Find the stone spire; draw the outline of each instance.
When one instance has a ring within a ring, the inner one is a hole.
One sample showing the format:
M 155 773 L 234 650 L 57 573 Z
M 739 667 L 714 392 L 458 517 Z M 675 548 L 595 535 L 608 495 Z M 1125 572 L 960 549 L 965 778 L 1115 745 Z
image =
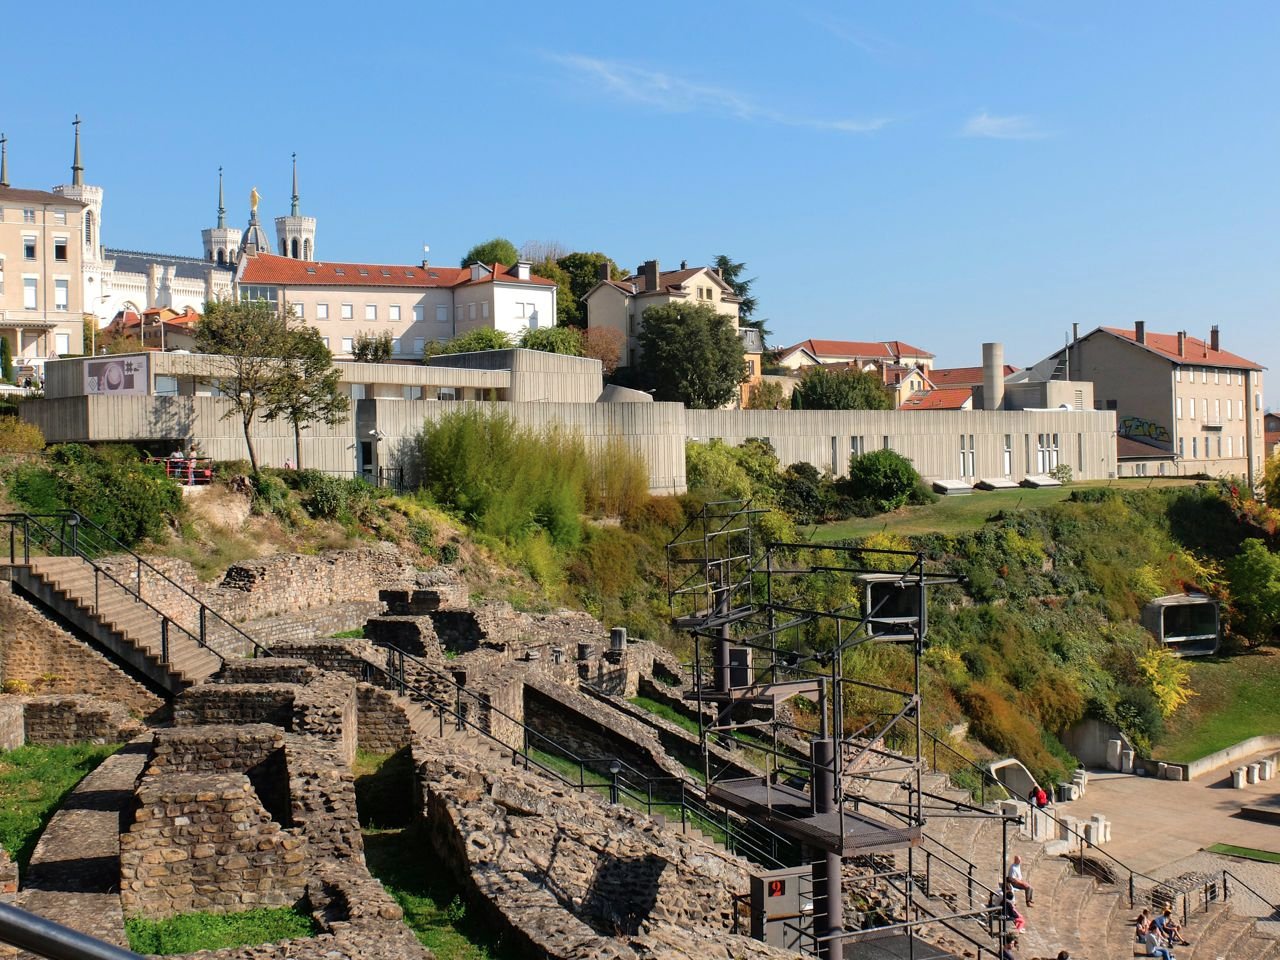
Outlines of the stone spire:
M 7 165 L 7 139 L 3 133 L 0 133 L 0 187 L 9 187 Z
M 219 193 L 217 215 L 217 228 L 221 229 L 225 228 L 225 216 L 226 212 L 225 205 L 223 185 L 223 169 L 220 165 L 218 172 L 219 176 Z
M 292 187 L 291 210 L 291 216 L 299 216 L 299 199 L 297 173 L 296 153 L 292 153 Z
M 73 126 L 75 130 L 74 139 L 74 152 L 72 168 L 73 175 L 72 186 L 83 186 L 84 183 L 80 144 L 79 127 L 82 122 L 77 114 L 73 122 Z

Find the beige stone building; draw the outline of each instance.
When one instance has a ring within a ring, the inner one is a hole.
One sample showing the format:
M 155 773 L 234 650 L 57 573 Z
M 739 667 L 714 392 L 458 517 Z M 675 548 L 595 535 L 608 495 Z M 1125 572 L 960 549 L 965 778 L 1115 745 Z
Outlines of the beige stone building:
M 928 372 L 934 363 L 935 354 L 898 340 L 884 341 L 848 341 L 811 338 L 783 349 L 779 353 L 778 366 L 797 371 L 809 366 L 826 365 L 852 366 L 864 370 L 883 370 L 893 367 L 905 369 L 917 368 Z
M 280 308 L 291 307 L 302 320 L 315 327 L 337 358 L 351 357 L 354 340 L 361 334 L 391 334 L 394 357 L 420 359 L 428 343 L 447 340 L 480 327 L 494 328 L 515 337 L 525 330 L 556 325 L 556 283 L 533 275 L 527 261 L 510 268 L 497 264 L 473 264 L 465 268 L 434 266 L 427 262 L 399 265 L 304 261 L 246 248 L 237 265 L 236 294 L 242 299 L 263 299 Z
M 1222 348 L 1217 326 L 1213 326 L 1207 341 L 1184 333 L 1150 333 L 1140 320 L 1133 329 L 1097 328 L 1037 364 L 1034 370 L 1048 379 L 1092 380 L 1097 408 L 1117 411 L 1117 438 L 1125 443 L 1126 454 L 1120 467 L 1127 476 L 1168 473 L 1242 477 L 1252 486 L 1261 479 L 1264 459 L 1263 410 L 1263 366 Z M 1149 460 L 1140 456 L 1143 447 L 1150 451 Z
M 735 330 L 743 340 L 748 374 L 740 390 L 740 402 L 744 402 L 752 386 L 760 381 L 762 345 L 758 329 L 738 327 L 740 299 L 715 268 L 707 267 L 690 267 L 683 261 L 677 271 L 661 271 L 658 260 L 649 260 L 637 268 L 636 273 L 624 280 L 609 280 L 605 266 L 598 283 L 583 298 L 587 308 L 588 327 L 605 327 L 617 331 L 622 337 L 621 366 L 630 366 L 636 361 L 640 348 L 638 338 L 645 309 L 675 302 L 705 304 L 731 319 Z
M 9 341 L 16 370 L 25 366 L 38 375 L 47 359 L 82 353 L 83 332 L 82 259 L 85 205 L 79 200 L 53 192 L 13 188 L 8 183 L 6 149 L 0 163 L 0 335 Z

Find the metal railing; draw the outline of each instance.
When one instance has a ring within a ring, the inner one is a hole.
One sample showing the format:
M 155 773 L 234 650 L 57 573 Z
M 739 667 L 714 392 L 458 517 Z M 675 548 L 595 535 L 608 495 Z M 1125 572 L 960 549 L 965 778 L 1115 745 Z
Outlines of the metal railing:
M 48 960 L 143 960 L 141 955 L 95 938 L 58 923 L 6 903 L 0 903 L 0 941 Z
M 94 616 L 100 608 L 100 576 L 120 587 L 161 618 L 162 641 L 165 647 L 163 659 L 168 666 L 167 638 L 170 628 L 176 628 L 200 646 L 225 661 L 227 654 L 217 649 L 211 641 L 211 625 L 244 643 L 249 656 L 268 655 L 271 651 L 255 639 L 92 520 L 74 511 L 43 515 L 16 513 L 0 515 L 0 521 L 9 526 L 9 563 L 30 565 L 33 546 L 51 556 L 75 556 L 88 563 L 94 572 Z M 144 570 L 180 596 L 183 602 L 194 605 L 195 622 L 187 625 L 177 622 L 170 611 L 163 610 L 144 595 L 146 579 L 143 574 Z M 130 558 L 134 566 L 134 584 L 113 574 L 102 565 L 100 558 L 110 553 Z M 20 531 L 22 535 L 21 550 L 17 541 Z
M 1231 892 L 1229 880 L 1241 887 L 1257 899 L 1268 906 L 1271 912 L 1268 916 L 1274 918 L 1280 910 L 1280 906 L 1268 897 L 1264 896 L 1237 876 L 1224 868 L 1222 872 L 1222 902 L 1231 900 Z M 1205 910 L 1207 911 L 1211 902 L 1208 887 L 1205 888 Z
M 784 866 L 783 858 L 793 845 L 792 840 L 749 818 L 714 809 L 692 782 L 675 776 L 652 777 L 616 756 L 583 757 L 499 708 L 481 694 L 469 689 L 451 674 L 407 652 L 394 648 L 388 650 L 388 665 L 385 669 L 364 660 L 364 680 L 385 683 L 411 699 L 424 700 L 436 711 L 442 739 L 447 728 L 473 731 L 511 755 L 527 770 L 533 768 L 577 791 L 592 790 L 608 796 L 611 802 L 623 803 L 651 815 L 679 816 L 682 828 L 692 827 L 723 843 L 727 850 L 769 867 Z M 521 738 L 518 747 L 492 732 L 492 719 L 498 717 Z M 435 681 L 436 689 L 422 681 L 428 678 Z M 448 696 L 438 695 L 441 688 Z

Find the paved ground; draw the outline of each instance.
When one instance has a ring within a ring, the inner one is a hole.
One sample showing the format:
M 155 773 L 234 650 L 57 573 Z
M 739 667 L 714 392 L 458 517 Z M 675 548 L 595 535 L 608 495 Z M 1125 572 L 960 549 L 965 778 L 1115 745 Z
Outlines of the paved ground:
M 1271 904 L 1280 904 L 1280 864 L 1268 864 L 1204 853 L 1203 849 L 1218 842 L 1280 853 L 1280 826 L 1239 817 L 1239 809 L 1243 804 L 1280 796 L 1280 778 L 1236 790 L 1231 788 L 1229 766 L 1190 782 L 1175 782 L 1102 771 L 1091 772 L 1087 796 L 1073 803 L 1057 805 L 1058 812 L 1083 817 L 1100 812 L 1112 821 L 1112 842 L 1104 849 L 1133 870 L 1161 879 L 1192 871 L 1216 872 L 1226 868 L 1271 901 L 1267 904 L 1240 891 L 1233 898 L 1233 911 L 1261 917 L 1272 914 Z M 1271 750 L 1250 760 L 1275 754 Z

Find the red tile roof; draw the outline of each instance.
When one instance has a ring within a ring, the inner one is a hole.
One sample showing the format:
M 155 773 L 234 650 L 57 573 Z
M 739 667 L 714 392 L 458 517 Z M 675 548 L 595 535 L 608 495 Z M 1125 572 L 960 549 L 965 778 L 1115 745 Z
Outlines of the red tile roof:
M 68 206 L 86 206 L 86 204 L 52 192 L 6 187 L 0 187 L 0 200 L 21 203 L 50 204 Z
M 938 387 L 976 386 L 983 383 L 983 369 L 981 365 L 977 366 L 949 368 L 933 368 L 929 370 L 929 378 Z M 1019 368 L 1015 366 L 1006 364 L 1003 368 L 1003 375 L 1007 377 L 1012 374 L 1018 372 Z
M 674 271 L 660 271 L 658 278 L 658 287 L 663 290 L 680 285 L 705 268 L 698 267 Z M 627 278 L 626 283 L 634 284 L 636 293 L 643 293 L 648 292 L 644 274 L 638 274 Z
M 784 356 L 803 348 L 816 357 L 830 356 L 863 358 L 881 360 L 897 360 L 904 356 L 933 357 L 934 355 L 899 341 L 870 342 L 856 341 L 846 341 L 811 338 L 786 348 L 781 352 Z
M 492 274 L 486 274 L 481 280 L 471 281 L 471 268 L 461 268 L 414 265 L 393 265 L 302 261 L 270 254 L 262 253 L 245 259 L 240 282 L 292 286 L 309 286 L 446 288 L 491 282 L 554 286 L 554 281 L 534 276 L 527 280 L 518 280 L 510 269 L 498 264 L 491 265 Z
M 967 388 L 946 388 L 929 391 L 918 391 L 902 403 L 901 410 L 962 410 L 971 399 L 972 395 L 971 389 Z
M 1213 350 L 1207 342 L 1189 335 L 1185 337 L 1184 353 L 1180 354 L 1178 350 L 1178 334 L 1169 334 L 1146 332 L 1144 347 L 1152 352 L 1180 364 L 1224 367 L 1246 369 L 1263 369 L 1260 364 L 1224 350 Z M 1102 331 L 1136 344 L 1136 334 L 1134 330 L 1102 327 Z

